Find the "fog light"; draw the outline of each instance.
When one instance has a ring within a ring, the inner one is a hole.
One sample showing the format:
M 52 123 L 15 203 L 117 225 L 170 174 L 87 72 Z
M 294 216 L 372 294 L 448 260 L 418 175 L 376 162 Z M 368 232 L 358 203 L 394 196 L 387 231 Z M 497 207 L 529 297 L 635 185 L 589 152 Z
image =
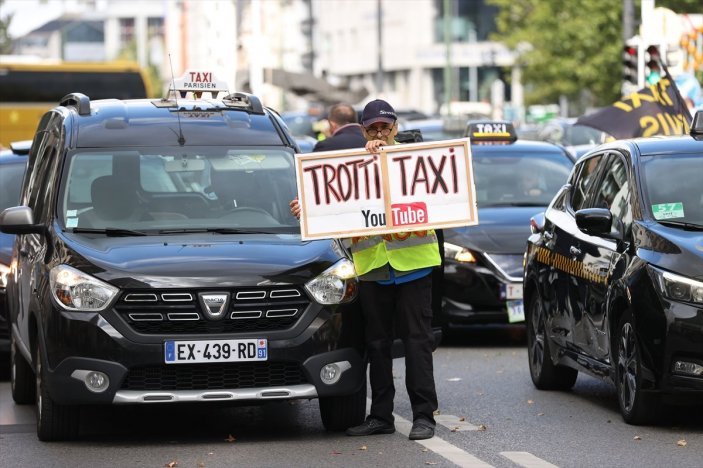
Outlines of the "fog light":
M 326 365 L 321 369 L 320 374 L 320 378 L 324 384 L 331 385 L 337 382 L 340 378 L 343 372 L 352 367 L 348 360 L 339 362 L 331 363 Z
M 332 384 L 338 381 L 341 374 L 338 364 L 327 364 L 321 369 L 320 376 L 322 380 L 325 384 Z
M 673 372 L 680 374 L 684 374 L 698 377 L 703 376 L 703 366 L 697 363 L 685 361 L 675 361 L 673 368 Z
M 109 384 L 109 378 L 105 373 L 97 371 L 91 371 L 86 374 L 84 381 L 87 388 L 91 391 L 96 393 L 100 393 L 104 391 L 108 388 Z

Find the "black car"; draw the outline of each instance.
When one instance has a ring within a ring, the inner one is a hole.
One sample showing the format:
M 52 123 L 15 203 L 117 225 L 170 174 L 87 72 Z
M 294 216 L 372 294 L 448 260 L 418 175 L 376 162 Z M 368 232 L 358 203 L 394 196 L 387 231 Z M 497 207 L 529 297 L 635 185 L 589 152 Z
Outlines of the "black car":
M 0 212 L 6 208 L 17 205 L 19 201 L 21 185 L 25 170 L 31 141 L 12 142 L 10 149 L 0 151 Z M 7 353 L 10 348 L 10 327 L 7 313 L 6 300 L 6 285 L 12 262 L 12 248 L 14 235 L 0 233 L 0 353 Z
M 613 382 L 616 387 L 621 412 L 625 422 L 637 424 L 657 421 L 663 403 L 703 403 L 703 114 L 699 111 L 689 136 L 623 140 L 601 146 L 578 161 L 566 185 L 557 194 L 544 214 L 533 219 L 533 234 L 527 243 L 524 282 L 529 362 L 533 383 L 539 389 L 567 389 L 573 386 L 579 371 Z
M 81 405 L 168 404 L 183 402 L 252 402 L 319 398 L 322 420 L 327 429 L 341 429 L 363 422 L 366 403 L 365 366 L 360 317 L 355 309 L 356 281 L 353 264 L 337 240 L 301 242 L 298 223 L 287 206 L 296 194 L 294 159 L 297 148 L 281 119 L 254 96 L 241 93 L 205 99 L 109 100 L 95 101 L 75 92 L 43 116 L 31 147 L 20 205 L 0 213 L 0 230 L 16 235 L 13 252 L 19 260 L 8 276 L 7 296 L 11 323 L 12 394 L 16 403 L 37 403 L 37 432 L 41 441 L 77 437 Z M 179 94 L 208 85 L 207 91 L 217 93 L 209 72 L 194 73 L 177 87 Z
M 561 147 L 549 143 L 518 140 L 512 125 L 504 122 L 473 122 L 466 132 L 471 139 L 471 151 L 478 209 L 478 225 L 444 230 L 444 292 L 442 313 L 439 320 L 447 332 L 454 325 L 523 322 L 522 281 L 524 245 L 530 233 L 529 221 L 532 216 L 544 210 L 553 196 L 565 182 L 574 164 L 570 155 Z

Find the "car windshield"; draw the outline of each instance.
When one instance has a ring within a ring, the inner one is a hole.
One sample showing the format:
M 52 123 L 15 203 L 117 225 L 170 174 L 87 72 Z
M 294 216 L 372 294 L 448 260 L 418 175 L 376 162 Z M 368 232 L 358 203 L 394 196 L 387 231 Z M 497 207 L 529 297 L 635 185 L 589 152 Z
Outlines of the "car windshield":
M 642 157 L 641 161 L 643 184 L 648 197 L 648 210 L 655 219 L 661 222 L 668 221 L 699 225 L 703 225 L 703 185 L 700 178 L 703 173 L 703 159 L 700 154 L 667 154 Z
M 17 160 L 16 162 L 5 164 L 0 164 L 0 211 L 19 204 L 21 185 L 24 173 L 26 162 L 22 160 Z
M 496 206 L 547 206 L 555 194 L 566 182 L 572 168 L 573 164 L 566 156 L 556 153 L 524 153 L 517 151 L 487 154 L 483 155 L 473 155 L 473 167 L 478 207 L 482 208 Z
M 215 232 L 246 232 L 299 233 L 298 221 L 290 214 L 289 203 L 296 195 L 293 151 L 278 149 L 212 147 L 174 148 L 160 148 L 80 150 L 70 155 L 66 163 L 59 204 L 59 217 L 66 227 L 91 232 L 108 229 L 111 234 L 120 235 L 161 232 L 166 233 L 211 230 Z

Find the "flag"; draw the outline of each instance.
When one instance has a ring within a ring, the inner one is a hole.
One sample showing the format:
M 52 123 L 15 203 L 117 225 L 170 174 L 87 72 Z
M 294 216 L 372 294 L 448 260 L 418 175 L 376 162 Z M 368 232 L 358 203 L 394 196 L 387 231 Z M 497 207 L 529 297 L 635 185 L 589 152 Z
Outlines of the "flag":
M 607 133 L 617 139 L 654 136 L 655 135 L 679 135 L 688 134 L 691 120 L 690 114 L 667 70 L 666 75 L 655 84 L 651 85 L 625 96 L 611 106 L 594 113 L 579 118 L 576 123 L 592 127 Z

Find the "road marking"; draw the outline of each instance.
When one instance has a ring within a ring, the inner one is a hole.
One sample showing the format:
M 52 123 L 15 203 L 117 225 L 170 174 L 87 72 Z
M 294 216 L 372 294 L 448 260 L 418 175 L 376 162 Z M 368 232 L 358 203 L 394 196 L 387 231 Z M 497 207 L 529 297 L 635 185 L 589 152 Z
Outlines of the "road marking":
M 528 452 L 500 452 L 500 456 L 501 455 L 519 465 L 528 468 L 558 468 L 557 466 L 543 460 Z
M 465 418 L 460 418 L 456 416 L 440 414 L 441 415 L 435 415 L 436 422 L 446 427 L 453 432 L 474 431 L 478 431 L 479 427 L 472 424 L 466 421 L 465 422 Z
M 414 441 L 442 457 L 461 467 L 470 468 L 493 468 L 493 466 L 481 460 L 444 440 L 435 435 L 432 439 L 420 440 Z M 411 431 L 412 423 L 404 418 L 393 412 L 396 430 L 407 437 Z M 367 398 L 367 413 L 370 411 L 371 400 Z M 459 417 L 453 417 L 458 421 Z M 448 414 L 444 416 L 450 417 Z

